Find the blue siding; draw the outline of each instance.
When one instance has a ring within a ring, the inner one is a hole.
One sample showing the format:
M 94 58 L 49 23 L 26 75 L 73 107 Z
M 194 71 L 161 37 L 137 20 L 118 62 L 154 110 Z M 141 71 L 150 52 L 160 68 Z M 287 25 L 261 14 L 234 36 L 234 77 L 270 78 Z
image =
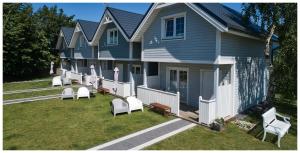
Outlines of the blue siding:
M 67 48 L 63 49 L 62 45 L 63 47 L 63 43 L 66 47 L 67 46 L 64 39 L 63 39 L 60 46 L 61 46 L 59 52 L 60 50 L 59 55 L 60 53 L 60 58 L 69 58 L 71 54 L 70 48 Z
M 205 61 L 209 60 L 213 61 L 215 59 L 216 41 L 216 30 L 213 26 L 187 6 L 183 4 L 176 4 L 176 5 L 165 8 L 160 11 L 154 20 L 144 34 L 144 57 L 143 55 L 144 60 L 161 61 L 168 60 L 168 61 L 172 60 L 176 61 L 181 60 L 205 60 Z M 161 40 L 161 17 L 181 13 L 186 12 L 186 40 L 170 40 L 172 41 Z
M 83 45 L 83 47 L 79 47 L 80 44 L 79 43 L 80 41 L 79 40 L 82 35 L 82 33 L 80 33 L 77 40 L 76 41 L 75 47 L 74 50 L 74 58 L 79 59 L 89 58 L 93 58 L 92 55 L 92 46 L 90 46 L 86 43 L 88 42 L 84 42 L 87 44 Z M 83 40 L 86 41 L 86 39 Z
M 123 36 L 121 32 L 119 30 L 118 33 L 118 45 L 111 46 L 107 45 L 107 30 L 111 28 L 115 28 L 117 27 L 113 24 L 115 23 L 109 23 L 103 33 L 101 37 L 100 36 L 99 44 L 99 48 L 100 58 L 129 58 L 129 44 Z
M 133 43 L 133 56 L 132 57 L 136 59 L 140 59 L 141 57 L 141 43 Z
M 225 33 L 222 33 L 221 36 L 221 55 L 224 56 L 229 56 L 248 57 L 263 57 L 264 53 L 264 46 L 265 46 L 263 41 L 256 40 L 244 37 L 234 35 Z

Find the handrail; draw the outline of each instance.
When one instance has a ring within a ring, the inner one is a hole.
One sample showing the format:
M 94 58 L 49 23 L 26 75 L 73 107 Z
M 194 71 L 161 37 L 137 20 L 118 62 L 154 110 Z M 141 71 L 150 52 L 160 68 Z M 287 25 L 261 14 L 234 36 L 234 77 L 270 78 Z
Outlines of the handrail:
M 122 82 L 118 81 L 119 84 L 130 84 L 130 82 Z M 107 79 L 103 79 L 103 80 L 111 82 L 114 82 L 114 80 Z
M 214 102 L 215 102 L 216 99 L 208 100 L 206 100 L 202 99 L 202 96 L 199 96 L 199 102 L 209 103 Z
M 147 90 L 149 90 L 161 93 L 170 95 L 175 96 L 178 94 L 174 93 L 173 93 L 165 91 L 155 89 L 146 87 L 143 85 L 139 86 L 137 86 L 137 88 L 141 88 Z

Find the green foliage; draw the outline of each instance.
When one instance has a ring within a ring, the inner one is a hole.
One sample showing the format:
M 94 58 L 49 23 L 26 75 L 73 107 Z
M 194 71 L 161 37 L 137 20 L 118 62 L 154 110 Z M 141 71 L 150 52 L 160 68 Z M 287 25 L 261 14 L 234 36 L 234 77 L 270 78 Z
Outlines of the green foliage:
M 272 101 L 276 92 L 290 99 L 296 98 L 297 90 L 297 17 L 297 3 L 248 3 L 243 5 L 244 15 L 245 19 L 249 21 L 249 19 L 257 23 L 264 30 L 265 30 L 269 39 L 275 32 L 279 38 L 279 47 L 275 56 L 273 66 L 270 70 L 271 73 L 270 78 L 268 95 Z M 268 42 L 271 42 L 266 40 L 266 46 L 269 46 Z
M 274 78 L 275 89 L 276 93 L 280 93 L 286 98 L 296 99 L 297 91 L 297 18 L 295 18 L 297 15 L 297 5 L 290 3 L 284 5 L 283 9 L 285 10 L 283 16 L 284 14 L 284 24 L 278 27 L 279 45 L 280 46 L 277 54 L 275 54 L 274 63 L 274 67 L 272 75 L 275 79 Z
M 74 25 L 73 18 L 74 16 L 69 17 L 63 14 L 62 10 L 57 11 L 56 6 L 49 9 L 45 6 L 34 14 L 33 9 L 31 4 L 23 3 L 4 3 L 3 6 L 3 53 L 3 63 L 4 81 L 12 77 L 21 79 L 21 78 L 30 76 L 34 77 L 42 73 L 49 73 L 50 61 L 57 58 L 58 54 L 53 51 L 59 30 L 61 26 L 65 25 L 69 26 Z

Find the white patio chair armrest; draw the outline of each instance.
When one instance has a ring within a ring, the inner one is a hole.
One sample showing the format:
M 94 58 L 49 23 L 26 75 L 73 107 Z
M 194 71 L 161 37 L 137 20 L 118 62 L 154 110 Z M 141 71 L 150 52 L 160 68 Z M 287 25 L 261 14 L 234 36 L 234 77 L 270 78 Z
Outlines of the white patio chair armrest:
M 290 123 L 289 120 L 290 122 L 290 117 L 287 117 L 282 115 L 278 113 L 276 113 L 277 116 L 283 118 L 284 122 L 289 123 Z

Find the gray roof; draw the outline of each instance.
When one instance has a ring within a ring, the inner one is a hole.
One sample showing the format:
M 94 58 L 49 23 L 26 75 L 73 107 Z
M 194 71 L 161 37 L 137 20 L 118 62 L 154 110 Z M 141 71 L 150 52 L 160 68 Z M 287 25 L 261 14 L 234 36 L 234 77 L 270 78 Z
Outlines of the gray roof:
M 128 38 L 132 38 L 131 37 L 135 31 L 142 20 L 144 16 L 144 15 L 131 12 L 126 11 L 113 8 L 109 7 L 107 7 L 107 9 L 111 14 L 116 21 L 125 33 L 126 34 Z
M 65 40 L 67 44 L 68 46 L 71 40 L 74 29 L 75 28 L 67 27 L 62 27 L 61 29 L 64 35 Z
M 214 18 L 222 24 L 230 29 L 254 35 L 262 34 L 261 33 L 260 27 L 252 23 L 248 24 L 243 21 L 243 17 L 242 14 L 228 7 L 218 3 L 196 3 L 194 4 L 203 10 Z
M 83 32 L 87 38 L 89 40 L 87 41 L 92 41 L 94 35 L 96 31 L 99 24 L 99 22 L 96 22 L 84 20 L 77 20 L 77 21 L 80 25 L 83 31 Z

